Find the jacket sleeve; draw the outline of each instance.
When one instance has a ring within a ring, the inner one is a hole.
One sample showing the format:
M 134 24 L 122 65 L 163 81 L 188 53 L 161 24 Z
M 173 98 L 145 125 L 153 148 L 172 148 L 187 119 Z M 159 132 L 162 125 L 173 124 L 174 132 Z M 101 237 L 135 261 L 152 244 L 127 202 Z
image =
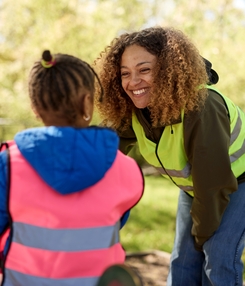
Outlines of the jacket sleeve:
M 130 210 L 126 211 L 128 212 L 125 212 L 123 216 L 121 217 L 120 222 L 120 229 L 122 229 L 126 223 L 128 219 L 130 214 Z
M 199 113 L 197 112 L 186 118 L 185 123 L 185 129 L 184 136 L 186 153 L 189 161 L 192 167 L 191 175 L 193 180 L 194 196 L 191 213 L 193 223 L 192 234 L 195 238 L 195 245 L 197 250 L 201 250 L 204 243 L 212 236 L 219 226 L 224 212 L 229 202 L 229 195 L 237 190 L 237 180 L 233 174 L 228 153 L 230 141 L 230 125 L 228 113 L 223 100 L 216 92 L 209 91 L 210 94 L 205 104 L 204 110 Z
M 7 226 L 8 222 L 7 200 L 7 157 L 6 152 L 0 152 L 0 235 L 4 232 Z
M 137 140 L 136 137 L 136 136 L 131 126 L 126 130 L 122 131 L 118 130 L 117 131 L 118 134 L 120 139 L 119 150 L 123 153 L 127 155 L 135 145 Z
M 120 139 L 119 148 L 119 149 L 123 154 L 128 155 L 131 150 L 135 144 L 137 140 L 134 132 L 132 126 L 129 126 L 126 130 L 122 130 L 121 125 L 116 131 Z M 105 120 L 99 124 L 99 126 L 104 127 L 109 127 L 110 129 L 110 123 L 109 126 Z
M 7 202 L 7 179 L 6 181 L 7 175 L 7 155 L 5 151 L 4 152 L 0 152 L 0 262 L 3 258 L 3 253 L 5 241 L 2 239 L 2 235 L 3 235 L 7 227 L 8 223 L 8 219 Z

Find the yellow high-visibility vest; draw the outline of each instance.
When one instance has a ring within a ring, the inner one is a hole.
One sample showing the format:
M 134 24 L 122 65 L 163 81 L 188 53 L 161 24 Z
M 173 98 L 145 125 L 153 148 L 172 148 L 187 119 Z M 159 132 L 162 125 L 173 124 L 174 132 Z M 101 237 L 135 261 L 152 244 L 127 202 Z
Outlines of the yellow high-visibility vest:
M 184 145 L 184 126 L 183 122 L 184 118 L 184 110 L 181 113 L 181 122 L 173 125 L 166 126 L 158 144 L 157 144 L 146 138 L 143 128 L 139 122 L 136 115 L 133 112 L 132 121 L 132 126 L 136 135 L 139 147 L 140 153 L 148 163 L 157 168 L 163 176 L 167 178 L 171 177 L 175 184 L 181 189 L 188 192 L 193 196 L 193 183 L 191 173 L 191 166 L 186 155 Z M 215 91 L 222 96 L 227 106 L 230 119 L 230 128 L 231 132 L 230 137 L 230 142 L 229 153 L 232 170 L 236 178 L 244 172 L 245 164 L 245 113 L 230 100 L 214 88 L 210 86 L 207 88 Z

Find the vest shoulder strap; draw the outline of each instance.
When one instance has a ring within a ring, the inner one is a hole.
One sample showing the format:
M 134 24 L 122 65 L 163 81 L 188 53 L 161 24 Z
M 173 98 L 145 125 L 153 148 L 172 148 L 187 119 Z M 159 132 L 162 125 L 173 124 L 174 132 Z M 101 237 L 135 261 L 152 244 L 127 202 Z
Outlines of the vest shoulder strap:
M 228 117 L 230 118 L 230 114 L 228 106 L 223 96 L 219 91 L 212 87 L 208 87 L 209 90 L 211 90 L 217 94 L 221 97 L 224 103 L 224 105 L 226 108 L 228 113 Z

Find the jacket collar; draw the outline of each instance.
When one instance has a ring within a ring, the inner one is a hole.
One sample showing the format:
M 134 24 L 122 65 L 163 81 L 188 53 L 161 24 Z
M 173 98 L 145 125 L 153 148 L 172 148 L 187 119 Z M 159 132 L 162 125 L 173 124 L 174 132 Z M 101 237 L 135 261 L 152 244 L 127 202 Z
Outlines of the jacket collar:
M 145 119 L 143 120 L 148 122 L 147 123 L 151 125 L 150 116 L 150 112 L 148 108 L 140 109 L 137 108 L 135 111 L 135 113 L 140 122 L 142 122 L 142 119 Z M 180 123 L 182 122 L 181 115 L 180 113 L 179 118 L 175 119 L 172 119 L 170 123 L 164 126 L 159 123 L 157 124 L 156 128 L 159 128 L 168 126 Z

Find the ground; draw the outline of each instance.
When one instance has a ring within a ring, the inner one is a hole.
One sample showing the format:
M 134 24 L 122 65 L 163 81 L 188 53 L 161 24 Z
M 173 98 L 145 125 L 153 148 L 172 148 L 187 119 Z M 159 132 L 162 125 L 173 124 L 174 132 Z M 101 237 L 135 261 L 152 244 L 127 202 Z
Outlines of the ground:
M 155 251 L 144 252 L 132 253 L 127 253 L 126 264 L 132 268 L 136 272 L 139 274 L 145 286 L 166 286 L 167 277 L 169 265 L 170 258 L 170 254 L 162 251 L 155 250 Z
M 132 268 L 141 278 L 144 286 L 166 286 L 167 277 L 168 273 L 170 258 L 170 254 L 160 251 L 156 250 L 156 251 L 145 252 L 133 253 L 128 253 L 126 259 L 126 264 Z M 243 281 L 243 286 L 245 286 L 245 281 Z

